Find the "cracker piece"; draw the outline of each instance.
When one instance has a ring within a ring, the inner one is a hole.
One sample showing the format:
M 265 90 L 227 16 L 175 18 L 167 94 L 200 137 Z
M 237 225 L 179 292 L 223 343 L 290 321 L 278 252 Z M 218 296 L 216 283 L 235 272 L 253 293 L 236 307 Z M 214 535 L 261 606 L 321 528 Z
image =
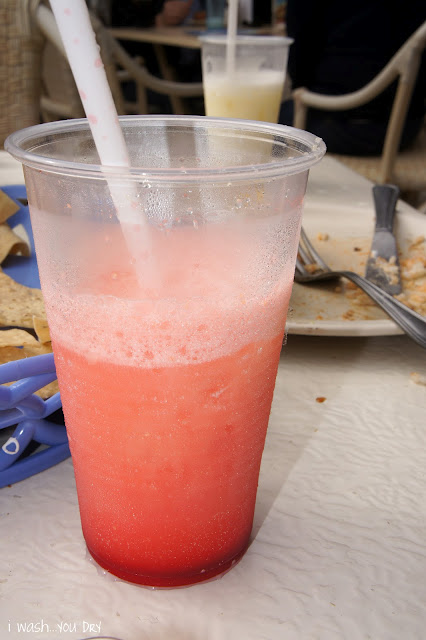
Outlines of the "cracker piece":
M 16 326 L 33 329 L 33 316 L 43 319 L 46 319 L 44 304 L 42 294 L 40 289 L 35 289 L 19 284 L 2 271 L 0 271 L 0 326 Z
M 11 229 L 7 223 L 0 224 L 0 264 L 10 254 L 16 255 L 19 254 L 26 257 L 30 257 L 30 246 L 19 236 Z
M 0 223 L 4 222 L 11 216 L 18 211 L 20 207 L 2 190 L 0 188 Z
M 0 332 L 0 348 L 7 347 L 36 346 L 40 344 L 35 337 L 25 330 L 13 328 L 14 329 L 2 330 Z
M 33 316 L 33 326 L 38 338 L 39 342 L 43 344 L 51 342 L 50 332 L 46 318 L 40 318 L 36 316 Z

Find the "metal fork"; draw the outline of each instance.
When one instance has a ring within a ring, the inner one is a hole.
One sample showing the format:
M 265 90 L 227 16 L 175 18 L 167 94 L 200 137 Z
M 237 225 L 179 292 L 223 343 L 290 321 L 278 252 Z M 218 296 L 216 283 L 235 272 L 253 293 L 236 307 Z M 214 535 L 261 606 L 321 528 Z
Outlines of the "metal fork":
M 345 270 L 331 270 L 314 248 L 308 238 L 304 230 L 302 228 L 298 252 L 298 257 L 296 262 L 295 281 L 299 283 L 312 283 L 335 278 L 344 277 L 352 281 L 382 308 L 404 332 L 422 347 L 426 349 L 426 318 L 412 310 L 377 286 L 363 277 L 353 272 Z

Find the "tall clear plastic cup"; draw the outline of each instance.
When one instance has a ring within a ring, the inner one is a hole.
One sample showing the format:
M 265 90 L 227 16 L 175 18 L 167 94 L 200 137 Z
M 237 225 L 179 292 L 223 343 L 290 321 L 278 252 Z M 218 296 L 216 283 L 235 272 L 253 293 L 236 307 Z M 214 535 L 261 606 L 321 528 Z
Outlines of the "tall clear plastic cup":
M 287 127 L 252 122 L 195 117 L 133 116 L 120 119 L 131 160 L 131 169 L 101 167 L 86 119 L 38 125 L 15 133 L 6 140 L 6 149 L 23 163 L 40 274 L 75 473 L 83 533 L 90 553 L 101 566 L 122 579 L 146 585 L 177 586 L 206 580 L 229 569 L 243 554 L 250 539 L 259 471 L 293 279 L 303 199 L 309 170 L 324 155 L 324 143 L 313 135 Z M 119 221 L 115 208 L 119 192 L 140 215 L 141 225 Z M 132 232 L 139 242 L 126 242 Z
M 289 38 L 274 36 L 236 36 L 233 56 L 229 55 L 227 35 L 206 35 L 200 38 L 202 45 L 202 72 L 206 116 L 241 118 L 277 123 L 286 74 L 289 47 L 293 41 Z

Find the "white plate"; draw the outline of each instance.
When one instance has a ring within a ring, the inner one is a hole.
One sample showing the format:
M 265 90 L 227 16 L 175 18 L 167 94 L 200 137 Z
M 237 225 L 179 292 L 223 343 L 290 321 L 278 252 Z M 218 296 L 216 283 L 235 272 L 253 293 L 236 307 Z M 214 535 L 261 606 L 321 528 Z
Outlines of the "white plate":
M 311 172 L 303 217 L 303 226 L 319 253 L 332 268 L 340 269 L 344 268 L 363 274 L 374 227 L 374 206 L 370 182 L 330 158 L 325 158 L 323 162 Z M 345 292 L 344 280 L 310 285 L 294 284 L 287 324 L 287 332 L 291 334 L 346 336 L 400 335 L 403 331 L 380 309 L 374 305 L 362 306 L 353 302 Z M 412 242 L 420 236 L 426 236 L 426 215 L 399 200 L 394 230 L 400 252 L 404 255 Z M 334 175 L 334 185 L 330 186 L 330 171 Z M 322 234 L 328 234 L 328 240 L 319 239 Z M 341 290 L 335 290 L 340 284 Z

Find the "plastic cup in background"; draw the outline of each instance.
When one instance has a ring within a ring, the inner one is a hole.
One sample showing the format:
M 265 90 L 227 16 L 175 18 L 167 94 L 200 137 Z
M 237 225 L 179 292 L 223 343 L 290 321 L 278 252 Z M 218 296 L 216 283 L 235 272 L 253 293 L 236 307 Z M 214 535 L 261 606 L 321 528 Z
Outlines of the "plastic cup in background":
M 200 582 L 227 571 L 246 551 L 252 526 L 259 472 L 294 273 L 302 206 L 309 168 L 323 157 L 325 147 L 321 140 L 306 132 L 278 125 L 185 116 L 129 116 L 120 119 L 132 169 L 101 166 L 86 119 L 42 124 L 13 134 L 5 143 L 7 150 L 23 163 L 39 268 L 76 480 L 83 533 L 90 553 L 103 568 L 123 579 L 145 585 L 176 586 Z M 125 240 L 132 231 L 141 232 L 133 222 L 118 221 L 110 189 L 130 194 L 141 216 L 144 239 L 136 256 Z
M 208 30 L 219 30 L 224 29 L 225 23 L 224 17 L 225 13 L 225 0 L 206 0 L 206 26 Z
M 235 40 L 235 50 L 232 70 L 227 69 L 227 35 L 202 35 L 202 70 L 206 116 L 242 118 L 252 120 L 277 122 L 281 103 L 286 73 L 289 47 L 293 41 L 289 38 L 272 36 L 237 36 Z

